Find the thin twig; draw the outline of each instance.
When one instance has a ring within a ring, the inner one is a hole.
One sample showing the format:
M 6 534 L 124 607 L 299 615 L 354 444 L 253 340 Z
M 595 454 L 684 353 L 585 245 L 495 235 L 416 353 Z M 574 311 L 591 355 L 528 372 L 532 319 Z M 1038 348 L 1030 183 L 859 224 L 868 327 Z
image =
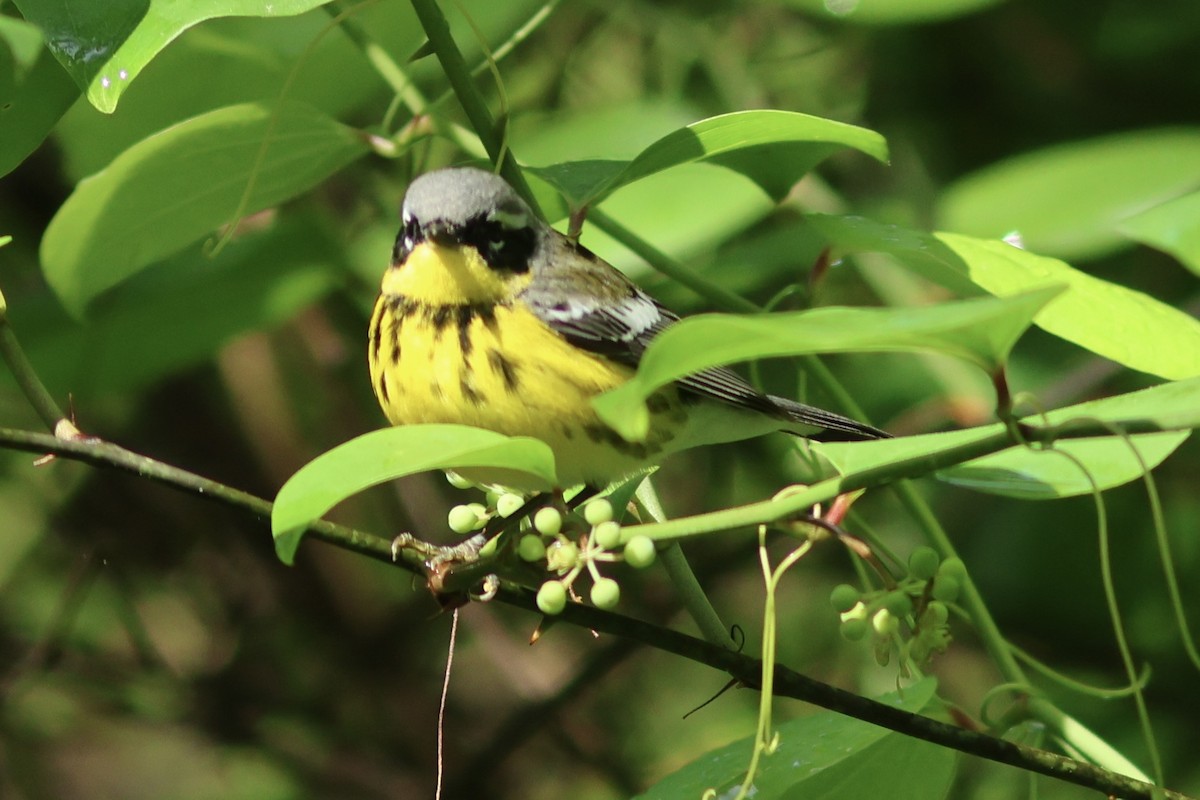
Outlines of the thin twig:
M 1195 800 L 1177 792 L 1157 790 L 1154 786 L 1086 763 L 904 711 L 815 680 L 777 665 L 774 673 L 775 695 L 793 698 L 969 754 L 1032 771 L 1123 798 L 1165 797 L 1169 800 Z M 266 500 L 96 439 L 66 440 L 45 434 L 0 428 L 0 447 L 38 453 L 49 453 L 95 465 L 122 470 L 238 508 L 266 522 L 272 505 Z M 579 603 L 569 603 L 558 620 L 628 639 L 722 670 L 747 687 L 757 688 L 761 679 L 761 661 L 679 632 Z M 391 540 L 319 520 L 308 527 L 309 535 L 348 550 L 425 575 L 422 557 L 402 548 L 394 562 Z M 505 582 L 496 594 L 496 600 L 537 613 L 534 591 Z

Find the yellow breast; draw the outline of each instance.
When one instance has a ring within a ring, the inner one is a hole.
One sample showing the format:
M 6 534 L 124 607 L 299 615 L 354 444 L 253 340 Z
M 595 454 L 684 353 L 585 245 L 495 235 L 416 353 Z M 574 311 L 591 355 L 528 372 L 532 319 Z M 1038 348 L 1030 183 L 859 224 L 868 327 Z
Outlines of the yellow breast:
M 384 412 L 393 424 L 456 423 L 475 426 L 514 436 L 531 436 L 545 441 L 554 453 L 561 486 L 583 483 L 604 484 L 658 460 L 685 416 L 672 390 L 657 401 L 653 432 L 646 442 L 628 443 L 599 421 L 589 400 L 625 382 L 632 369 L 573 346 L 515 299 L 497 299 L 494 272 L 453 251 L 422 244 L 401 267 L 390 270 L 371 320 L 369 354 L 372 386 Z M 420 280 L 422 267 L 428 271 L 430 280 Z M 427 261 L 444 255 L 439 264 Z

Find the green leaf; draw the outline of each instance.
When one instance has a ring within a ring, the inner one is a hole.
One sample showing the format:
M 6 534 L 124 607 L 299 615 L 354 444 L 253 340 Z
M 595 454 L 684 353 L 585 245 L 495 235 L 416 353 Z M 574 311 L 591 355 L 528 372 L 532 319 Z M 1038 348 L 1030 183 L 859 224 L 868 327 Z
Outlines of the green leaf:
M 0 63 L 0 178 L 10 172 L 41 144 L 50 131 L 79 95 L 79 90 L 42 44 L 40 32 L 33 26 L 13 18 L 0 16 L 0 56 L 9 56 L 11 64 Z
M 1015 448 L 968 462 L 937 473 L 938 478 L 954 485 L 988 493 L 1028 500 L 1054 499 L 1081 495 L 1116 487 L 1137 479 L 1160 464 L 1189 437 L 1190 431 L 1135 435 L 1127 441 L 1119 438 L 1071 440 L 1060 442 L 1050 449 Z
M 279 324 L 341 283 L 340 244 L 313 215 L 283 218 L 262 230 L 240 235 L 215 257 L 206 256 L 199 244 L 138 275 L 96 301 L 85 325 L 69 318 L 50 295 L 42 295 L 14 310 L 29 357 L 52 392 L 64 397 L 69 391 L 84 406 L 108 393 L 137 388 L 209 358 L 225 343 L 244 331 L 266 329 Z
M 1054 410 L 1043 416 L 1030 416 L 1025 420 L 1032 425 L 1060 425 L 1074 419 L 1101 420 L 1118 427 L 1148 420 L 1169 433 L 1138 434 L 1131 438 L 1149 469 L 1153 469 L 1188 437 L 1190 430 L 1200 426 L 1200 377 Z M 938 473 L 941 478 L 969 488 L 1026 499 L 1045 499 L 1091 493 L 1092 485 L 1074 464 L 1060 454 L 1017 446 Z M 913 459 L 919 459 L 998 434 L 1005 428 L 999 423 L 965 430 L 859 443 L 818 443 L 819 451 L 842 474 L 855 473 Z M 1138 479 L 1143 473 L 1125 438 L 1113 437 L 1066 440 L 1053 445 L 1082 459 L 1099 491 Z
M 556 484 L 553 456 L 548 446 L 539 440 L 525 437 L 509 437 L 490 431 L 459 425 L 431 424 L 395 427 L 364 434 L 321 455 L 295 473 L 278 492 L 272 514 L 272 529 L 278 556 L 284 563 L 291 564 L 305 528 L 347 497 L 377 484 L 414 473 L 438 469 L 488 468 L 501 473 L 517 476 L 522 484 L 534 483 L 547 490 Z
M 955 754 L 949 750 L 832 712 L 825 711 L 785 723 L 778 728 L 779 746 L 775 752 L 763 758 L 754 780 L 753 798 L 760 800 L 803 797 L 807 800 L 880 797 L 920 800 L 934 800 L 947 794 L 954 772 Z M 638 800 L 675 800 L 679 798 L 699 798 L 712 788 L 718 797 L 732 797 L 748 766 L 752 744 L 750 739 L 743 739 L 704 755 L 664 779 L 640 796 Z M 929 677 L 899 693 L 890 693 L 879 700 L 915 713 L 938 704 L 933 697 L 935 681 Z
M 52 219 L 41 244 L 41 258 L 48 282 L 71 312 L 79 316 L 96 295 L 233 220 L 248 186 L 252 186 L 245 214 L 276 205 L 308 189 L 367 151 L 366 145 L 353 130 L 309 107 L 285 103 L 275 115 L 270 108 L 251 103 L 219 109 L 182 122 L 131 147 L 102 171 L 82 181 Z
M 967 15 L 997 4 L 1002 0 L 786 0 L 787 5 L 804 10 L 812 14 L 844 22 L 868 25 L 904 25 L 926 23 Z
M 822 308 L 809 311 L 751 316 L 712 314 L 693 316 L 673 325 L 655 338 L 643 356 L 635 376 L 624 385 L 592 401 L 604 421 L 632 442 L 645 438 L 650 419 L 644 402 L 654 391 L 672 381 L 705 368 L 758 358 L 804 355 L 823 352 L 889 352 L 936 351 L 964 359 L 991 373 L 998 369 L 1035 314 L 1061 291 L 1056 287 L 1047 287 L 1009 298 L 981 298 L 911 309 Z
M 781 200 L 801 177 L 834 152 L 847 147 L 855 148 L 883 162 L 887 162 L 887 146 L 882 136 L 870 130 L 814 116 L 777 110 L 754 110 L 727 114 L 705 119 L 669 133 L 646 148 L 632 160 L 595 160 L 561 164 L 529 170 L 560 189 L 575 207 L 596 203 L 623 186 L 655 173 L 683 164 L 701 161 L 715 163 L 741 173 L 755 182 L 775 200 Z
M 1131 368 L 1172 380 L 1200 375 L 1200 321 L 1141 292 L 1088 275 L 1059 260 L 1035 254 L 1004 242 L 946 233 L 931 234 L 876 223 L 856 217 L 810 215 L 805 218 L 824 234 L 831 245 L 842 253 L 873 252 L 888 253 L 923 276 L 960 293 L 967 281 L 996 296 L 1005 297 L 1043 286 L 1066 286 L 1067 291 L 1037 315 L 1034 323 L 1050 333 Z
M 189 2 L 174 0 L 106 0 L 102 2 L 72 2 L 68 0 L 14 0 L 25 18 L 41 28 L 52 52 L 97 109 L 106 113 L 113 112 L 123 92 L 158 53 L 185 30 L 207 19 L 232 16 L 281 17 L 303 13 L 324 4 L 327 0 L 275 0 L 265 3 L 260 0 L 201 0 Z
M 1177 259 L 1192 272 L 1200 275 L 1200 192 L 1194 192 L 1150 209 L 1126 220 L 1118 226 L 1120 232 L 1135 240 L 1168 253 Z
M 997 163 L 961 180 L 944 192 L 937 210 L 937 227 L 987 238 L 999 238 L 1016 231 L 1029 249 L 1068 259 L 1091 259 L 1108 253 L 1128 244 L 1117 230 L 1124 220 L 1200 186 L 1200 128 L 1180 128 L 1132 132 L 1048 148 Z

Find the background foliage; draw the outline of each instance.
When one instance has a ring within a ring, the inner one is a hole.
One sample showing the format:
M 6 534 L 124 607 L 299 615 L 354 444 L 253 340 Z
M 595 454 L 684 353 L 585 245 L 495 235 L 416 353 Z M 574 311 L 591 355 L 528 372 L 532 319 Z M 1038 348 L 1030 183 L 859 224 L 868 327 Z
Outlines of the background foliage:
M 245 2 L 178 20 L 174 4 L 132 1 L 92 5 L 95 20 L 64 15 L 65 3 L 27 0 L 0 6 L 0 231 L 0 279 L 12 321 L 41 377 L 87 431 L 267 498 L 312 456 L 383 423 L 365 377 L 365 319 L 395 234 L 398 201 L 410 176 L 466 156 L 393 103 L 397 88 L 427 98 L 438 123 L 466 124 L 433 58 L 405 63 L 425 39 L 410 6 L 391 0 L 356 7 L 343 29 L 315 2 L 275 2 L 269 19 Z M 932 304 L 948 293 L 877 254 L 837 264 L 814 289 L 805 280 L 828 240 L 800 210 L 992 237 L 1018 230 L 1028 247 L 1195 313 L 1197 233 L 1136 213 L 1176 198 L 1185 219 L 1200 186 L 1200 127 L 1196 115 L 1200 6 L 1186 0 L 1131 2 L 660 2 L 558 5 L 500 65 L 504 97 L 486 72 L 478 85 L 507 118 L 509 143 L 523 164 L 632 157 L 660 136 L 701 118 L 754 107 L 799 111 L 868 127 L 888 138 L 891 166 L 841 150 L 779 206 L 746 179 L 712 165 L 682 166 L 617 191 L 601 210 L 720 286 L 764 304 L 792 285 L 781 306 Z M 130 477 L 61 461 L 34 469 L 25 454 L 0 460 L 0 793 L 20 797 L 428 797 L 433 781 L 435 719 L 448 624 L 426 592 L 397 571 L 318 543 L 305 543 L 292 569 L 278 563 L 262 521 Z M 532 615 L 480 604 L 464 610 L 446 725 L 449 796 L 609 798 L 632 795 L 703 752 L 753 732 L 757 698 L 733 690 L 685 721 L 679 718 L 720 689 L 724 677 L 700 665 L 559 625 L 529 649 Z M 920 483 L 1010 640 L 1071 675 L 1109 687 L 1123 682 L 1103 604 L 1091 498 L 1019 503 L 927 481 Z M 1107 493 L 1122 606 L 1137 659 L 1154 664 L 1148 695 L 1170 786 L 1200 793 L 1193 738 L 1197 681 L 1171 624 L 1143 491 L 1136 483 Z M 982 423 L 994 407 L 987 379 L 946 358 L 890 354 L 828 360 L 877 424 L 902 434 Z M 869 646 L 841 641 L 827 592 L 852 575 L 844 555 L 827 548 L 795 570 L 780 596 L 780 661 L 815 677 L 873 695 L 895 687 L 896 669 L 877 667 Z M 662 471 L 659 488 L 673 517 L 771 496 L 789 469 L 787 442 L 767 440 L 680 456 Z M 1036 329 L 1021 339 L 1010 363 L 1013 385 L 1049 408 L 1156 383 Z M 751 536 L 743 531 L 688 545 L 720 612 L 756 640 L 763 595 Z M 334 511 L 335 518 L 375 532 L 443 530 L 446 508 L 464 498 L 433 474 L 376 490 Z M 1157 472 L 1181 576 L 1197 571 L 1196 446 L 1188 441 Z M 999 677 L 966 627 L 934 667 L 941 695 L 973 714 Z M 1145 769 L 1149 760 L 1128 700 L 1099 701 L 1047 686 L 1049 696 Z M 583 239 L 680 312 L 706 310 L 706 303 L 589 225 Z M 654 572 L 623 575 L 623 612 L 685 626 L 670 587 Z M 1014 769 L 960 759 L 953 797 L 1024 797 L 1030 779 Z M 529 20 L 540 2 L 462 4 L 493 50 Z M 886 491 L 860 504 L 866 521 L 901 554 L 918 542 L 915 526 Z M 0 419 L 8 427 L 40 427 L 14 383 L 0 383 Z M 793 364 L 766 364 L 760 378 L 776 392 L 799 394 Z M 481 61 L 478 38 L 455 9 L 445 9 L 470 63 Z M 1039 797 L 1085 797 L 1085 790 L 1038 779 Z M 375 47 L 411 73 L 413 85 L 398 88 Z M 281 130 L 287 144 L 263 154 L 262 139 Z M 799 704 L 779 704 L 781 718 L 808 714 Z M 258 164 L 253 187 L 238 178 Z

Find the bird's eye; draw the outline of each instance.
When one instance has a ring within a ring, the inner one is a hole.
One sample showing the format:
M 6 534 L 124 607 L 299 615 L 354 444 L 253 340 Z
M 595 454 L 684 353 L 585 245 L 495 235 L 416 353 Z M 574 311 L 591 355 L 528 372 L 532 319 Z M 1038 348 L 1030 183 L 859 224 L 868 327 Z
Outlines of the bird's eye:
M 511 271 L 522 272 L 528 269 L 528 262 L 533 253 L 536 242 L 536 234 L 533 228 L 528 225 L 514 228 L 504 222 L 486 218 L 476 218 L 469 221 L 461 230 L 462 242 L 475 248 L 491 267 Z
M 408 213 L 403 215 L 403 225 L 397 237 L 393 251 L 393 263 L 397 264 L 402 263 L 413 249 L 424 238 L 421 234 L 419 222 Z

